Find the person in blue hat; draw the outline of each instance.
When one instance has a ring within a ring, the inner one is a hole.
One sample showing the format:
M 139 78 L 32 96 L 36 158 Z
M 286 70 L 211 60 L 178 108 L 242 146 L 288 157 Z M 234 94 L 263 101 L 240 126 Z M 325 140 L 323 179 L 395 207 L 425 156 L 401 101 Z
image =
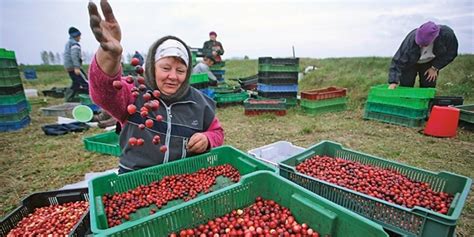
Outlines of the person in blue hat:
M 431 21 L 428 21 L 416 29 L 411 31 L 406 37 L 392 59 L 389 71 L 389 88 L 393 89 L 399 86 L 414 87 L 417 74 L 420 79 L 420 87 L 436 87 L 436 82 L 438 78 L 439 71 L 453 61 L 457 57 L 458 51 L 458 42 L 453 30 L 449 27 L 445 25 L 438 25 Z
M 74 27 L 70 27 L 68 31 L 69 35 L 69 39 L 66 44 L 63 57 L 64 61 L 64 66 L 70 77 L 72 81 L 71 85 L 65 93 L 65 98 L 66 102 L 70 102 L 75 100 L 75 96 L 79 93 L 83 93 L 87 94 L 89 86 L 87 76 L 82 67 L 81 47 L 79 43 L 81 38 L 81 33 L 78 29 Z

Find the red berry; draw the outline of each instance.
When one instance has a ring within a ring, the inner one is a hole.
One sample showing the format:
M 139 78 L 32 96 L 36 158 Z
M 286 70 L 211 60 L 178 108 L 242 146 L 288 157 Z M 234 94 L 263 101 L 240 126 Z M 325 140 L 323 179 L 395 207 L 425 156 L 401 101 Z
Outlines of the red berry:
M 159 135 L 155 135 L 153 138 L 152 142 L 154 142 L 152 143 L 156 145 L 160 143 L 160 139 L 161 140 Z
M 151 95 L 148 93 L 144 93 L 143 98 L 145 101 L 149 101 L 151 99 Z
M 145 122 L 145 126 L 148 128 L 152 128 L 153 127 L 153 123 L 154 123 L 152 119 L 147 119 Z
M 143 130 L 145 127 L 145 125 L 143 124 L 139 124 L 138 126 L 140 130 Z
M 155 90 L 152 92 L 154 97 L 157 98 L 159 98 L 161 94 L 159 90 Z
M 140 115 L 145 118 L 146 117 L 148 116 L 148 111 L 146 110 L 144 110 L 140 112 Z
M 132 66 L 136 66 L 139 65 L 140 61 L 138 58 L 132 58 L 130 62 L 130 63 Z
M 127 106 L 127 110 L 130 115 L 134 114 L 136 111 L 136 106 L 133 104 L 131 104 Z
M 154 111 L 158 110 L 159 106 L 159 104 L 158 100 L 152 100 L 150 104 L 151 106 L 151 108 L 150 109 Z
M 143 92 L 144 91 L 146 91 L 147 87 L 146 89 L 146 85 L 142 84 L 140 84 L 138 88 L 139 90 Z
M 125 80 L 128 84 L 133 84 L 134 80 L 132 76 L 127 76 Z
M 143 67 L 142 67 L 138 65 L 138 66 L 135 67 L 136 74 L 137 73 L 139 74 L 142 75 L 144 71 Z
M 162 153 L 166 153 L 167 149 L 168 148 L 164 145 L 163 144 L 160 148 L 160 152 Z
M 117 90 L 123 89 L 122 88 L 122 84 L 120 80 L 115 80 L 117 81 L 113 81 L 113 87 Z
M 140 138 L 138 138 L 136 144 L 137 142 L 137 146 L 142 146 L 144 143 L 144 139 Z
M 156 115 L 156 121 L 161 122 L 163 119 L 164 118 L 160 115 Z
M 137 139 L 134 137 L 130 137 L 128 142 L 130 146 L 134 146 L 137 145 Z
M 145 80 L 144 77 L 138 76 L 137 81 L 139 84 L 145 84 Z
M 135 91 L 133 93 L 132 91 L 132 95 L 135 99 L 136 98 L 139 96 L 139 92 Z

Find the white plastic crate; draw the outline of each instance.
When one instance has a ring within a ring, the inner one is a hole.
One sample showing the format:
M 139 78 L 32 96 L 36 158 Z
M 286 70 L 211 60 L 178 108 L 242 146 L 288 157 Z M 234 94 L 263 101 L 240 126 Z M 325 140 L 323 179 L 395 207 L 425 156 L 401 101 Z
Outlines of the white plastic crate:
M 287 141 L 279 141 L 277 142 L 260 147 L 249 150 L 248 153 L 256 158 L 271 164 L 278 167 L 278 163 L 288 158 L 305 150 L 305 148 L 293 145 L 293 144 Z

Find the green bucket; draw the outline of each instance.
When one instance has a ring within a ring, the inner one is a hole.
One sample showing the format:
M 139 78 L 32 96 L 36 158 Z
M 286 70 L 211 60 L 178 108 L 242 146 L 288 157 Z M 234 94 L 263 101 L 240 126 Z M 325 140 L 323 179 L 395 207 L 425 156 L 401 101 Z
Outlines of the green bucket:
M 80 122 L 88 122 L 92 119 L 93 115 L 93 111 L 92 110 L 89 106 L 83 105 L 79 105 L 73 108 L 72 114 L 74 119 Z

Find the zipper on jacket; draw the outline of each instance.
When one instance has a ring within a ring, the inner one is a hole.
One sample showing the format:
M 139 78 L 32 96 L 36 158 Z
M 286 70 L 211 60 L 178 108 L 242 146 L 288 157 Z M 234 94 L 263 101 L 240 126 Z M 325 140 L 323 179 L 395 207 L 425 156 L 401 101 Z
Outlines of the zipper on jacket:
M 182 159 L 186 158 L 187 152 L 186 147 L 188 142 L 188 138 L 183 138 L 182 153 Z

